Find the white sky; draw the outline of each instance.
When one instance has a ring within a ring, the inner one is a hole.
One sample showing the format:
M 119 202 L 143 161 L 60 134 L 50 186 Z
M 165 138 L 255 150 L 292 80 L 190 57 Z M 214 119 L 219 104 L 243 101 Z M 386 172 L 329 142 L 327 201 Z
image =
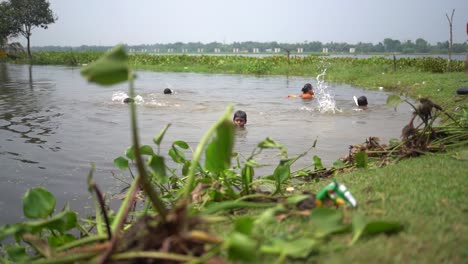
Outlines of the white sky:
M 88 0 L 50 0 L 52 10 L 58 16 L 58 20 L 47 29 L 35 28 L 31 38 L 31 46 L 57 45 L 61 46 L 104 45 L 112 46 L 121 43 L 132 45 L 180 42 L 199 42 L 206 43 L 215 41 L 227 43 L 249 41 L 291 43 L 308 41 L 357 43 L 361 41 L 376 44 L 387 38 L 403 41 L 410 40 L 414 42 L 417 38 L 422 38 L 432 44 L 449 40 L 449 28 L 446 14 L 451 15 L 452 9 L 455 9 L 453 29 L 455 43 L 462 43 L 468 39 L 466 25 L 468 21 L 468 0 L 285 0 L 236 0 L 232 1 L 212 0 Z M 25 43 L 24 37 L 16 40 Z

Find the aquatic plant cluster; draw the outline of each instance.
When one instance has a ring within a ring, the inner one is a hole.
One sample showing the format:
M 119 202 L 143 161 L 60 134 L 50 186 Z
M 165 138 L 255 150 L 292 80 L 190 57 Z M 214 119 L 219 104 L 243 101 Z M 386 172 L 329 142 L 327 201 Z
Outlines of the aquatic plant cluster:
M 135 67 L 152 67 L 159 70 L 184 71 L 199 71 L 200 68 L 210 72 L 226 72 L 244 74 L 299 74 L 302 72 L 297 70 L 297 66 L 310 66 L 318 68 L 325 63 L 336 65 L 349 66 L 377 66 L 395 70 L 402 70 L 413 68 L 418 71 L 427 72 L 447 72 L 447 60 L 443 58 L 439 57 L 405 58 L 391 59 L 377 56 L 369 58 L 337 58 L 318 56 L 308 56 L 304 57 L 294 56 L 289 57 L 283 56 L 249 57 L 250 56 L 215 56 L 203 55 L 199 56 L 183 55 L 163 55 L 141 54 L 133 54 L 129 56 L 129 64 Z M 34 52 L 33 59 L 33 63 L 43 65 L 62 65 L 79 66 L 93 62 L 103 55 L 103 52 L 44 52 Z M 463 72 L 465 68 L 464 61 L 452 61 L 450 67 L 452 72 Z M 318 70 L 314 74 L 320 73 Z M 285 69 L 286 66 L 291 69 Z
M 382 220 L 374 221 L 368 219 L 360 212 L 349 208 L 320 205 L 313 194 L 290 191 L 292 182 L 328 177 L 342 171 L 387 163 L 391 160 L 467 143 L 466 108 L 458 117 L 449 115 L 453 122 L 446 129 L 437 129 L 433 124 L 436 117 L 447 113 L 439 106 L 426 98 L 419 106 L 411 105 L 423 123 L 418 125 L 411 119 L 401 140 L 384 146 L 375 139 L 370 139 L 366 146 L 353 146 L 348 157 L 336 161 L 331 169 L 324 168 L 319 157 L 315 156 L 310 167 L 291 172 L 291 166 L 315 147 L 316 141 L 302 154 L 290 158 L 284 145 L 268 137 L 257 144 L 249 157 L 243 157 L 233 152 L 235 130 L 231 119 L 233 106 L 228 106 L 224 113 L 205 134 L 194 149 L 184 140 L 173 141 L 166 156 L 160 153 L 160 147 L 166 133 L 170 133 L 170 123 L 154 137 L 152 145 L 141 144 L 138 137 L 136 103 L 129 102 L 132 142 L 123 155 L 114 159 L 114 163 L 118 168 L 129 173 L 132 179 L 121 205 L 115 213 L 109 209 L 104 195 L 93 180 L 94 167 L 89 170 L 88 187 L 95 201 L 95 215 L 82 220 L 68 207 L 56 213 L 54 196 L 44 188 L 32 188 L 23 196 L 23 212 L 28 221 L 0 227 L 0 240 L 13 237 L 14 242 L 1 245 L 2 255 L 0 259 L 2 263 L 30 262 L 35 263 L 173 263 L 181 262 L 202 263 L 227 260 L 254 263 L 273 255 L 277 264 L 289 259 L 304 259 L 311 255 L 334 251 L 353 246 L 364 236 L 396 233 L 404 228 L 400 222 Z M 89 81 L 105 86 L 129 81 L 129 97 L 134 97 L 134 73 L 130 66 L 133 62 L 121 47 L 117 47 L 82 69 L 82 75 Z M 311 225 L 299 235 L 276 236 L 267 232 L 264 227 L 287 218 L 299 218 Z M 266 149 L 278 150 L 278 164 L 271 175 L 255 175 L 255 169 L 263 165 L 256 157 Z M 209 228 L 216 223 L 225 225 L 228 231 L 221 235 L 216 234 Z M 341 246 L 327 246 L 332 238 L 349 236 Z M 398 96 L 388 98 L 388 103 L 395 106 L 406 101 Z M 165 159 L 170 159 L 176 164 L 176 168 L 169 168 Z M 261 209 L 244 215 L 246 209 Z M 280 57 L 271 57 L 272 65 L 275 60 L 282 61 Z M 228 58 L 234 60 L 243 58 Z

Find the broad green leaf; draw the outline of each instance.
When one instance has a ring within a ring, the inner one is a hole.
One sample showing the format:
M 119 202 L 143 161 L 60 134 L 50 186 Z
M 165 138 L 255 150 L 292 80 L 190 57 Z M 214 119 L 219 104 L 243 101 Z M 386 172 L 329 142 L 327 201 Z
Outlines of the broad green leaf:
M 367 223 L 364 233 L 366 235 L 372 235 L 381 233 L 390 234 L 398 232 L 402 230 L 403 229 L 403 225 L 402 224 L 398 222 L 382 221 L 374 221 Z
M 277 254 L 283 256 L 289 256 L 295 258 L 305 258 L 311 254 L 318 251 L 320 244 L 316 240 L 308 238 L 303 237 L 292 240 L 273 239 L 273 245 L 265 245 L 261 247 L 260 251 L 263 253 L 273 254 Z
M 302 194 L 300 195 L 295 195 L 287 198 L 286 200 L 287 204 L 291 204 L 294 205 L 306 199 L 310 198 L 310 195 Z
M 113 85 L 128 80 L 129 71 L 127 55 L 122 45 L 118 45 L 94 62 L 85 67 L 81 69 L 81 73 L 88 81 L 96 83 L 102 85 Z
M 206 149 L 205 156 L 206 154 L 205 165 L 206 169 L 212 172 L 218 173 L 224 170 L 229 168 L 231 163 L 231 155 L 234 143 L 235 128 L 231 120 L 226 118 L 219 125 L 216 129 L 216 134 L 208 145 Z
M 190 168 L 191 162 L 191 160 L 187 160 L 186 162 L 185 160 L 182 170 L 182 174 L 183 176 L 187 176 Z
M 256 241 L 250 237 L 242 233 L 236 232 L 232 232 L 225 241 L 225 245 L 227 248 L 228 254 L 228 258 L 231 260 L 253 261 L 256 257 L 257 251 L 258 246 Z
M 114 160 L 114 165 L 118 167 L 120 170 L 124 170 L 128 168 L 128 160 L 125 158 L 121 156 L 115 159 Z
M 387 99 L 386 104 L 391 107 L 393 107 L 396 111 L 397 106 L 404 101 L 404 100 L 397 95 L 393 94 L 392 94 L 387 97 Z
M 151 146 L 147 145 L 142 145 L 144 146 L 140 146 L 140 151 L 141 155 L 148 155 L 150 156 L 155 154 Z
M 76 212 L 68 211 L 63 211 L 56 215 L 55 215 L 46 221 L 41 222 L 36 224 L 36 227 L 51 229 L 56 230 L 62 233 L 63 233 L 77 227 L 77 216 Z
M 252 232 L 254 225 L 254 219 L 250 217 L 244 216 L 236 219 L 234 225 L 234 230 L 237 232 L 250 236 L 252 233 Z
M 185 163 L 186 159 L 185 160 L 185 155 L 182 151 L 178 149 L 173 145 L 171 149 L 169 150 L 168 155 L 172 158 L 174 162 L 179 163 Z
M 275 148 L 281 150 L 280 155 L 286 157 L 287 155 L 287 151 L 285 146 L 281 144 L 280 144 L 271 138 L 269 137 L 268 136 L 265 140 L 258 143 L 257 147 L 264 149 L 267 148 Z
M 325 207 L 320 207 L 312 210 L 311 217 L 312 223 L 315 228 L 314 230 L 316 235 L 319 237 L 325 237 L 331 234 L 345 231 L 349 229 L 349 225 L 343 224 L 343 215 L 341 211 Z
M 313 156 L 313 157 L 315 169 L 318 170 L 320 170 L 324 168 L 323 163 L 322 165 L 322 160 L 316 155 Z
M 125 152 L 125 156 L 129 159 L 131 160 L 135 160 L 136 156 L 135 158 L 135 148 L 132 146 L 131 146 L 127 148 Z
M 275 180 L 277 183 L 278 184 L 284 183 L 289 177 L 290 175 L 290 160 L 281 160 L 277 167 L 276 167 L 273 175 Z
M 338 168 L 345 166 L 345 163 L 344 162 L 340 160 L 337 160 L 333 162 L 333 167 Z
M 361 168 L 366 168 L 368 165 L 368 156 L 366 152 L 365 151 L 361 151 L 357 153 L 356 153 L 355 157 L 356 163 L 356 167 Z
M 45 218 L 52 214 L 55 208 L 56 202 L 55 198 L 51 192 L 41 187 L 29 189 L 23 197 L 23 212 L 25 216 L 31 219 Z
M 55 248 L 76 240 L 76 239 L 73 235 L 69 234 L 63 234 L 65 235 L 53 236 L 48 237 L 48 245 Z
M 175 145 L 183 149 L 189 149 L 189 145 L 184 141 L 180 140 L 176 141 L 175 142 L 174 140 L 173 145 Z
M 9 259 L 16 262 L 22 262 L 28 260 L 30 260 L 31 257 L 26 253 L 26 249 L 24 247 L 17 244 L 13 244 L 6 247 L 5 248 L 6 253 Z
M 164 157 L 156 155 L 153 155 L 148 158 L 148 163 L 149 165 L 152 169 L 156 176 L 158 181 L 162 183 L 167 183 L 168 179 L 166 172 L 166 168 L 164 160 Z
M 363 233 L 365 228 L 366 228 L 367 222 L 367 221 L 363 214 L 359 213 L 355 213 L 353 216 L 352 223 L 353 237 L 350 243 L 352 245 L 356 242 Z
M 172 125 L 170 123 L 168 124 L 161 130 L 157 136 L 153 138 L 153 142 L 157 145 L 159 146 L 161 143 L 165 134 L 170 126 Z
M 245 187 L 249 186 L 252 182 L 254 175 L 255 175 L 254 170 L 251 166 L 249 166 L 246 164 L 244 168 L 242 170 L 241 174 L 242 178 L 242 182 Z
M 389 234 L 401 231 L 403 229 L 403 225 L 399 222 L 381 221 L 372 221 L 370 222 L 365 219 L 364 215 L 357 213 L 353 217 L 352 223 L 353 227 L 353 237 L 350 243 L 351 245 L 355 243 L 359 238 L 365 235 L 373 235 L 381 233 Z

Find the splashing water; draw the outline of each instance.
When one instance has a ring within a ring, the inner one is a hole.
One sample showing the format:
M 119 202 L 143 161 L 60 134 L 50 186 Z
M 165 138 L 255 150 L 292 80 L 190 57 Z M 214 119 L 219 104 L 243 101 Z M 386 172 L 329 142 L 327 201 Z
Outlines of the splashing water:
M 123 104 L 124 99 L 128 98 L 129 97 L 127 93 L 120 91 L 116 92 L 114 92 L 112 96 L 112 101 L 117 102 L 122 102 Z M 139 95 L 136 95 L 134 99 L 136 103 L 143 103 L 144 101 L 143 97 Z
M 324 69 L 316 78 L 317 82 L 317 86 L 315 90 L 315 97 L 317 100 L 318 105 L 318 109 L 321 113 L 325 113 L 330 112 L 334 114 L 336 112 L 342 112 L 342 110 L 341 110 L 336 107 L 336 103 L 334 99 L 333 95 L 330 94 L 328 90 L 327 91 L 328 86 L 325 81 L 326 69 Z

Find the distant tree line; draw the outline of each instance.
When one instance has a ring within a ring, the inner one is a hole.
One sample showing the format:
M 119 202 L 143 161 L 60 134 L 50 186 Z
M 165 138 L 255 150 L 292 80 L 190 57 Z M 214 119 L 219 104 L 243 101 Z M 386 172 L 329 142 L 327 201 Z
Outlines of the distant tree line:
M 307 53 L 322 52 L 324 48 L 333 53 L 350 53 L 350 48 L 354 48 L 355 52 L 367 54 L 372 53 L 399 53 L 408 54 L 421 53 L 444 54 L 448 53 L 449 46 L 449 42 L 439 42 L 434 45 L 432 45 L 420 37 L 414 41 L 408 40 L 403 42 L 386 37 L 383 41 L 376 44 L 370 43 L 360 42 L 356 44 L 350 44 L 343 42 L 337 42 L 323 43 L 318 41 L 298 43 L 258 42 L 249 41 L 245 42 L 234 42 L 230 44 L 225 44 L 218 42 L 205 43 L 197 42 L 191 42 L 187 43 L 179 42 L 164 44 L 155 44 L 125 45 L 127 51 L 134 52 L 161 53 L 212 53 L 216 50 L 221 53 L 232 53 L 235 48 L 238 53 L 251 53 L 255 50 L 260 53 L 271 52 L 279 48 L 281 52 L 286 52 L 297 53 L 298 48 L 302 48 L 302 52 Z M 33 50 L 40 51 L 103 51 L 108 50 L 111 46 L 91 46 L 83 45 L 78 47 L 62 46 L 51 46 L 33 47 Z M 465 53 L 467 50 L 467 43 L 462 43 L 458 44 L 453 44 L 453 53 Z

